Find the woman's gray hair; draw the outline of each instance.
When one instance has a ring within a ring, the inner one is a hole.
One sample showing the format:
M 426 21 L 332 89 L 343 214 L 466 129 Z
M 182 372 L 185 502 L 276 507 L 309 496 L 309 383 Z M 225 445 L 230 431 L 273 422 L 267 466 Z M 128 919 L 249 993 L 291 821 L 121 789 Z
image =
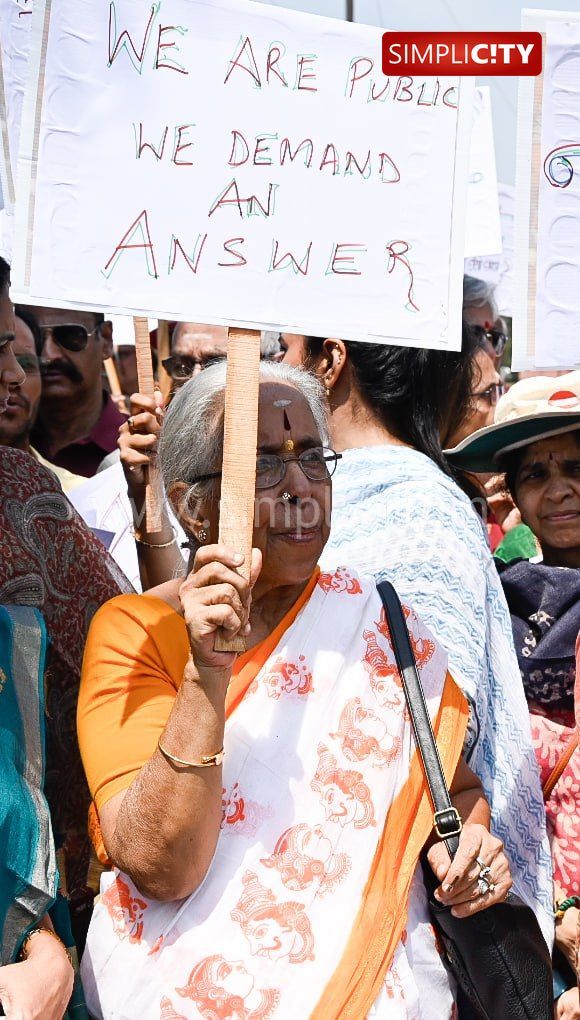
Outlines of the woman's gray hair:
M 495 285 L 466 274 L 463 278 L 463 300 L 464 318 L 470 321 L 465 314 L 465 310 L 471 308 L 480 308 L 489 305 L 492 311 L 494 321 L 498 316 L 498 310 L 495 298 Z
M 190 485 L 188 499 L 199 499 L 209 490 L 210 482 L 191 484 L 193 478 L 219 471 L 222 463 L 223 429 L 226 376 L 226 363 L 225 359 L 211 365 L 189 381 L 177 392 L 170 405 L 164 421 L 159 443 L 159 463 L 167 492 L 175 482 L 182 481 Z M 329 439 L 327 417 L 322 386 L 316 378 L 306 370 L 281 363 L 261 361 L 259 366 L 260 382 L 272 382 L 293 387 L 303 395 L 313 415 L 322 445 L 328 445 Z

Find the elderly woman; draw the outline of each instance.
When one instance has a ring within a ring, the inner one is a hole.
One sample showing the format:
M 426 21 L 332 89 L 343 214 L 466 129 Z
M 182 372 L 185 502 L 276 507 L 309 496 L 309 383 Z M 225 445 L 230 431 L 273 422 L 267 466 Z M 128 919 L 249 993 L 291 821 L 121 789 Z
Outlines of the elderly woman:
M 498 563 L 511 617 L 515 644 L 529 709 L 537 760 L 543 784 L 553 864 L 557 954 L 554 966 L 575 983 L 571 969 L 576 965 L 576 933 L 580 915 L 580 869 L 578 851 L 580 836 L 580 763 L 574 712 L 575 647 L 580 628 L 580 371 L 557 377 L 532 377 L 516 383 L 498 403 L 495 425 L 478 431 L 449 455 L 452 461 L 473 470 L 499 469 L 505 472 L 506 486 L 523 520 L 537 539 L 542 555 L 531 561 L 520 559 L 506 566 Z M 580 1017 L 577 987 L 560 995 L 556 1016 L 571 1019 Z M 559 982 L 555 990 L 561 993 L 566 984 Z
M 168 409 L 159 452 L 168 496 L 192 543 L 190 573 L 144 595 L 115 598 L 96 615 L 87 644 L 78 717 L 81 747 L 105 851 L 115 870 L 104 878 L 83 961 L 83 976 L 92 1014 L 105 1018 L 276 1018 L 357 1016 L 445 1018 L 453 1015 L 453 994 L 428 921 L 424 886 L 415 873 L 421 852 L 431 837 L 432 818 L 382 606 L 373 581 L 360 579 L 345 568 L 324 575 L 316 566 L 328 535 L 332 475 L 338 455 L 326 448 L 327 430 L 318 383 L 306 373 L 283 365 L 261 364 L 256 498 L 250 582 L 237 573 L 243 557 L 217 543 L 225 374 L 224 363 L 212 366 L 183 387 Z M 512 882 L 500 842 L 488 833 L 489 811 L 478 782 L 460 758 L 467 720 L 466 702 L 447 670 L 445 655 L 409 608 L 408 620 L 447 776 L 464 823 L 459 852 L 452 865 L 442 843 L 430 846 L 428 858 L 439 880 L 437 895 L 463 917 L 504 899 Z M 240 656 L 214 650 L 216 635 L 244 635 L 248 651 Z

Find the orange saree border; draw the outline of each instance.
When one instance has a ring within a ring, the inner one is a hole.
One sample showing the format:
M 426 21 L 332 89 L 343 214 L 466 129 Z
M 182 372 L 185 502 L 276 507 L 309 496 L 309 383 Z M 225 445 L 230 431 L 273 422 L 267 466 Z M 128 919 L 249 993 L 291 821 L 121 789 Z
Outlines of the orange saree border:
M 309 1020 L 360 1020 L 366 1016 L 378 997 L 388 969 L 406 922 L 406 904 L 419 856 L 432 831 L 433 813 L 425 788 L 424 775 L 417 751 L 414 752 L 408 779 L 390 808 L 363 895 L 362 902 L 343 956 L 331 977 Z M 451 782 L 462 751 L 468 718 L 468 705 L 462 693 L 448 672 L 434 729 L 447 782 Z

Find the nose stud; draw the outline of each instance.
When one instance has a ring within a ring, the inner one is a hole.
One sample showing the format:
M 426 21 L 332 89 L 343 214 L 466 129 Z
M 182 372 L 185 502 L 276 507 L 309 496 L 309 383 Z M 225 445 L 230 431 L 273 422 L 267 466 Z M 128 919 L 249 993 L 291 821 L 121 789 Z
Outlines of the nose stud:
M 289 492 L 285 491 L 282 494 L 282 499 L 287 502 L 289 502 L 292 498 L 291 494 Z

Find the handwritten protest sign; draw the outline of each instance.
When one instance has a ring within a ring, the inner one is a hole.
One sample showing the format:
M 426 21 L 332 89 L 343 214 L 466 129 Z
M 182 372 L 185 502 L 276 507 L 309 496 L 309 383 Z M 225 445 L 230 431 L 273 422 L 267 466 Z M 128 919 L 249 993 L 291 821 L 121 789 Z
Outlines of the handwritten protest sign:
M 514 314 L 514 367 L 520 369 L 537 367 L 547 369 L 580 367 L 580 12 L 523 11 L 523 26 L 542 31 L 545 36 L 544 74 L 532 85 L 532 79 L 520 79 L 516 235 L 516 308 Z
M 470 147 L 466 218 L 465 257 L 494 255 L 501 250 L 501 232 L 498 196 L 491 100 L 489 87 L 477 87 L 474 93 L 473 116 Z
M 156 0 L 117 0 L 111 4 L 96 0 L 37 0 L 19 170 L 18 241 L 14 271 L 15 294 L 29 301 L 219 323 L 455 349 L 459 346 L 465 188 L 472 80 L 384 77 L 380 69 L 381 31 L 237 0 Z
M 499 203 L 501 230 L 501 249 L 495 254 L 474 256 L 465 259 L 465 273 L 493 284 L 495 288 L 494 295 L 499 314 L 503 316 L 512 316 L 513 310 L 514 227 L 515 217 L 515 190 L 513 186 L 499 183 L 497 192 Z

